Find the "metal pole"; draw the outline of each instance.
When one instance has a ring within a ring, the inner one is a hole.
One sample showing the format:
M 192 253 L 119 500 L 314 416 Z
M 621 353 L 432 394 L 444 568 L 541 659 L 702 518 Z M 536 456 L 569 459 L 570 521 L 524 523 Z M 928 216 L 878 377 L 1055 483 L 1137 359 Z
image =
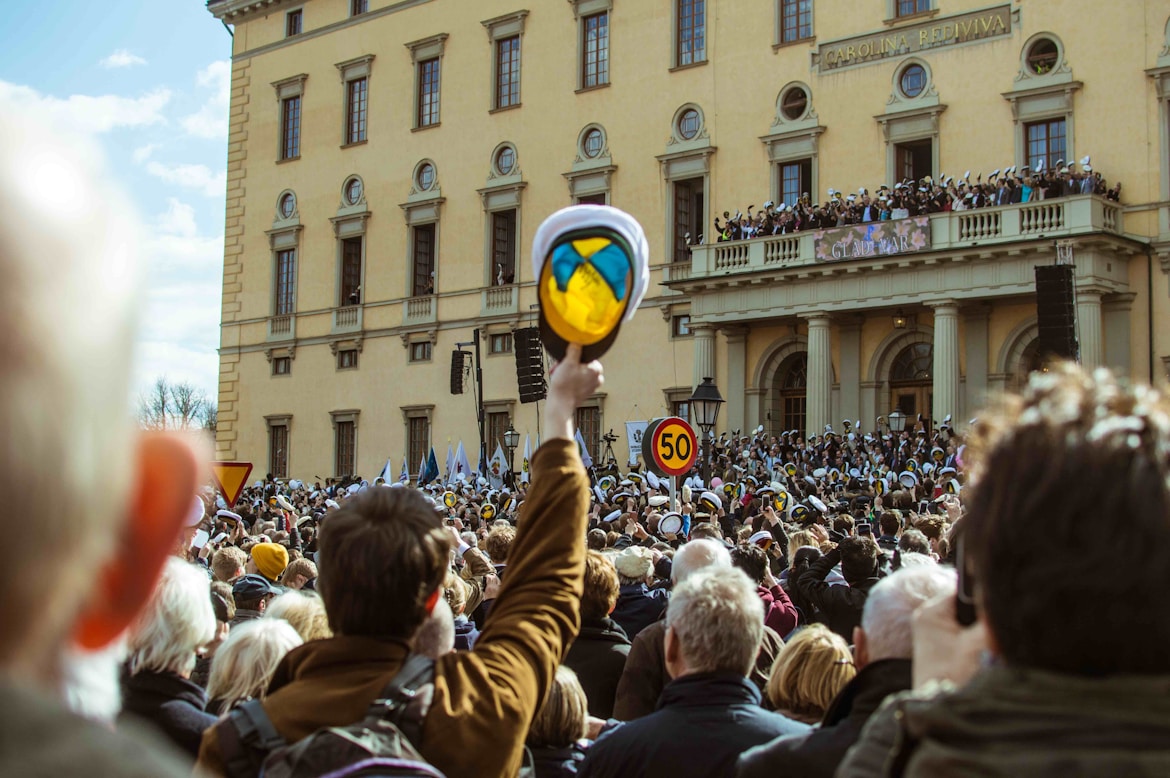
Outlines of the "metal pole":
M 477 390 L 477 414 L 479 435 L 480 465 L 479 470 L 481 476 L 486 476 L 487 468 L 486 456 L 485 423 L 483 381 L 481 354 L 480 330 L 476 327 L 473 331 L 473 339 L 475 343 L 475 366 Z
M 677 511 L 681 513 L 681 506 L 676 504 L 676 477 L 671 476 L 668 480 L 669 506 L 671 511 Z

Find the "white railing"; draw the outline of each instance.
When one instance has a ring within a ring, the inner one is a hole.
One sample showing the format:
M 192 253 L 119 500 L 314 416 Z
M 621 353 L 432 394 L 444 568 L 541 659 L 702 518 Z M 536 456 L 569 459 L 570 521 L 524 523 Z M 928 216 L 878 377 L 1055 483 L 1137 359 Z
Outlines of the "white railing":
M 427 295 L 407 299 L 405 307 L 405 320 L 410 323 L 431 322 L 435 321 L 436 317 L 436 307 L 434 295 Z
M 340 308 L 334 309 L 333 330 L 334 333 L 343 332 L 350 332 L 360 330 L 362 325 L 362 310 L 361 306 L 348 306 Z
M 921 254 L 961 250 L 977 245 L 983 247 L 1041 239 L 1048 240 L 1102 232 L 1122 234 L 1124 230 L 1122 209 L 1118 204 L 1092 194 L 990 208 L 940 213 L 930 216 L 931 246 Z M 691 247 L 692 261 L 687 271 L 679 272 L 677 264 L 666 265 L 665 283 L 764 271 L 786 266 L 816 264 L 816 230 L 742 241 L 726 242 Z
M 511 285 L 489 287 L 485 290 L 484 299 L 484 308 L 489 311 L 513 309 L 516 305 L 515 298 L 516 287 Z
M 267 340 L 274 341 L 290 340 L 295 338 L 295 317 L 292 315 L 273 316 L 268 318 L 268 329 Z

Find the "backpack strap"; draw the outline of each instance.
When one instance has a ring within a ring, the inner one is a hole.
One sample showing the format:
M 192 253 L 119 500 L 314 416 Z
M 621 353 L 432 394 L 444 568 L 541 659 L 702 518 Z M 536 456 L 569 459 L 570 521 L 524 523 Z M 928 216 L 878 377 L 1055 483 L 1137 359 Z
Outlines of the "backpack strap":
M 388 721 L 396 726 L 417 750 L 421 741 L 423 723 L 433 700 L 434 660 L 422 655 L 410 653 L 398 673 L 371 704 L 364 722 L 371 727 L 380 721 Z
M 272 751 L 287 744 L 279 734 L 266 713 L 260 700 L 249 700 L 231 711 L 226 721 L 218 728 L 220 749 L 228 778 L 257 775 L 265 757 Z

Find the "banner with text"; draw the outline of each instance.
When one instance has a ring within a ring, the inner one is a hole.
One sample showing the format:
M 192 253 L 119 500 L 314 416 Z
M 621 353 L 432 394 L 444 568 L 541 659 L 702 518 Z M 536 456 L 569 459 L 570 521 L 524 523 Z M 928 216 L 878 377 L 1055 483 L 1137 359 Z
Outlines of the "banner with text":
M 643 436 L 648 425 L 648 421 L 637 421 L 633 422 L 626 422 L 626 428 L 629 453 L 628 464 L 633 465 L 637 464 L 639 454 L 641 453 Z
M 880 221 L 820 231 L 815 234 L 815 254 L 817 262 L 828 262 L 905 254 L 926 251 L 931 248 L 930 219 L 926 216 L 889 221 Z

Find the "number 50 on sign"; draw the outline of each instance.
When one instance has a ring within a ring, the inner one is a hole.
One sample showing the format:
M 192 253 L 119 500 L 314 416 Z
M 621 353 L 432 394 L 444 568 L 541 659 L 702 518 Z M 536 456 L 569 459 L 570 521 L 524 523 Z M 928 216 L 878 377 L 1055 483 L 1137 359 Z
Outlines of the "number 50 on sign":
M 697 448 L 696 437 L 692 427 L 683 419 L 676 417 L 669 417 L 655 422 L 647 432 L 650 457 L 645 459 L 657 473 L 664 476 L 680 476 L 690 471 L 697 457 Z

